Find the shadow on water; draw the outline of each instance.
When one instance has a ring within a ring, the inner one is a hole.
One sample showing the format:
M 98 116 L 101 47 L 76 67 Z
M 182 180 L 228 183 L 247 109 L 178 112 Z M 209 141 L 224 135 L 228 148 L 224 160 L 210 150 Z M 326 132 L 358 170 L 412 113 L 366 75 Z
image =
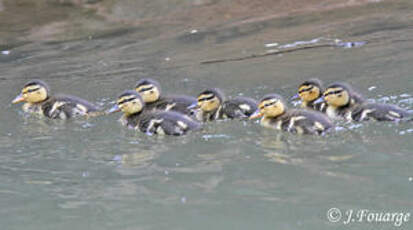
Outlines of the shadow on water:
M 8 28 L 10 22 L 21 20 L 22 29 L 8 30 L 0 45 L 0 151 L 0 201 L 6 209 L 1 210 L 0 223 L 8 229 L 107 229 L 323 229 L 333 227 L 349 229 L 364 229 L 379 225 L 385 229 L 394 227 L 393 223 L 329 223 L 325 212 L 335 206 L 343 211 L 367 209 L 382 212 L 410 212 L 411 206 L 413 129 L 410 123 L 338 123 L 339 129 L 323 137 L 300 136 L 263 128 L 253 121 L 223 121 L 206 123 L 202 131 L 182 137 L 150 137 L 122 127 L 116 122 L 119 114 L 92 119 L 61 122 L 23 115 L 20 106 L 11 106 L 10 102 L 27 80 L 36 77 L 47 81 L 53 93 L 64 93 L 80 96 L 105 108 L 110 107 L 121 90 L 132 88 L 137 80 L 149 76 L 160 81 L 165 94 L 197 95 L 205 87 L 221 87 L 229 99 L 241 94 L 258 99 L 267 93 L 276 92 L 288 98 L 295 93 L 300 82 L 311 77 L 318 77 L 327 84 L 336 81 L 347 81 L 372 101 L 391 103 L 413 110 L 412 69 L 411 16 L 411 1 L 384 1 L 365 5 L 306 12 L 302 11 L 279 17 L 248 17 L 232 18 L 220 24 L 202 24 L 198 18 L 185 24 L 174 22 L 158 25 L 154 22 L 130 24 L 116 23 L 96 13 L 95 4 L 89 7 L 52 5 L 58 11 L 42 19 L 36 19 L 36 23 L 49 26 L 50 17 L 61 12 L 65 31 L 57 30 L 46 39 L 29 34 L 31 24 L 18 16 L 0 24 L 2 28 Z M 284 49 L 325 43 L 340 45 L 256 57 L 244 60 L 201 65 L 202 61 L 264 54 Z M 67 20 L 75 17 L 81 28 L 77 31 Z M 210 8 L 222 1 L 200 1 Z M 6 10 L 11 1 L 0 1 Z M 159 14 L 179 9 L 160 9 Z M 153 10 L 159 1 L 146 6 Z M 401 225 L 407 228 L 412 225 L 411 221 Z M 38 4 L 41 13 L 48 12 Z M 361 41 L 369 42 L 358 46 Z

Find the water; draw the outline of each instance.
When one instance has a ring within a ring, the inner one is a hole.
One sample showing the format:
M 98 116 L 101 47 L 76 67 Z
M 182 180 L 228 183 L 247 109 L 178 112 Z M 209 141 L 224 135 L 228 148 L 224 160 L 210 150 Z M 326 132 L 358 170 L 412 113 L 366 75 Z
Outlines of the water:
M 152 77 L 160 80 L 166 94 L 182 94 L 195 95 L 206 87 L 220 87 L 229 97 L 243 95 L 258 98 L 270 92 L 277 92 L 287 97 L 293 95 L 299 82 L 311 77 L 318 77 L 327 83 L 347 80 L 371 100 L 396 104 L 413 110 L 412 53 L 412 4 L 408 1 L 385 2 L 372 5 L 301 14 L 294 17 L 282 17 L 251 23 L 204 27 L 190 25 L 184 30 L 177 26 L 109 26 L 94 33 L 79 33 L 75 39 L 70 32 L 58 31 L 51 41 L 25 39 L 26 28 L 31 24 L 23 19 L 22 31 L 8 31 L 9 36 L 17 36 L 15 44 L 2 46 L 0 69 L 0 179 L 1 229 L 264 229 L 398 229 L 391 223 L 344 223 L 346 211 L 366 209 L 378 212 L 412 212 L 413 166 L 412 124 L 367 123 L 361 124 L 340 124 L 337 132 L 324 137 L 299 136 L 262 128 L 255 122 L 230 121 L 207 123 L 202 131 L 183 137 L 150 137 L 123 128 L 116 122 L 118 114 L 94 119 L 62 122 L 23 116 L 20 106 L 11 106 L 10 102 L 28 79 L 39 78 L 48 82 L 52 91 L 80 96 L 108 108 L 119 93 L 130 88 L 140 77 Z M 204 61 L 247 56 L 278 48 L 264 46 L 273 43 L 281 45 L 304 43 L 321 37 L 348 42 L 369 42 L 361 47 L 329 47 L 213 64 L 199 64 Z M 338 223 L 330 223 L 325 214 L 334 206 L 342 211 L 343 219 Z M 52 5 L 70 16 L 80 9 Z M 411 219 L 399 229 L 411 229 L 413 224 Z

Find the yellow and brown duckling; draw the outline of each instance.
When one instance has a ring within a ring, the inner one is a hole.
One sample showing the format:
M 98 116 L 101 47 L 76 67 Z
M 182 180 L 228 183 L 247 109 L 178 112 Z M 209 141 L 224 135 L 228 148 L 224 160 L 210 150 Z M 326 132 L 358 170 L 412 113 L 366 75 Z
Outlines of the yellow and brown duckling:
M 12 102 L 14 104 L 25 102 L 23 106 L 23 111 L 29 113 L 36 114 L 54 119 L 65 119 L 82 116 L 95 116 L 101 113 L 97 106 L 83 99 L 74 96 L 62 95 L 51 96 L 49 88 L 47 84 L 40 80 L 32 80 L 25 84 L 21 92 Z
M 243 118 L 247 118 L 256 111 L 257 107 L 257 102 L 251 98 L 243 97 L 239 96 L 229 100 L 225 100 L 224 94 L 220 90 L 216 88 L 211 88 L 203 91 L 198 95 L 197 99 L 197 103 L 193 104 L 191 108 L 197 108 L 196 118 L 201 121 L 209 121 L 230 118 L 228 119 Z
M 318 99 L 320 101 L 324 101 L 328 104 L 326 114 L 332 118 L 342 117 L 349 121 L 365 121 L 370 119 L 380 121 L 398 121 L 411 119 L 412 114 L 405 110 L 395 105 L 389 104 L 370 103 L 362 99 L 360 95 L 356 92 L 348 85 L 344 83 L 334 83 L 326 88 L 322 98 Z
M 301 107 L 304 108 L 311 109 L 322 112 L 325 112 L 327 106 L 325 102 L 318 103 L 314 103 L 316 100 L 323 96 L 323 89 L 322 82 L 318 79 L 310 79 L 306 81 L 305 81 L 300 85 L 298 89 L 298 93 L 291 98 L 291 100 L 301 99 Z
M 305 134 L 313 134 L 320 135 L 325 133 L 331 129 L 334 125 L 331 121 L 325 114 L 315 111 L 300 109 L 293 109 L 289 110 L 285 102 L 281 96 L 277 94 L 270 94 L 263 97 L 258 104 L 258 110 L 249 118 L 252 119 L 262 117 L 260 123 L 262 126 L 290 132 L 292 133 Z
M 156 80 L 150 79 L 141 79 L 136 83 L 135 89 L 140 95 L 144 101 L 146 105 L 146 110 L 154 110 L 152 109 L 167 111 L 174 111 L 188 115 L 193 115 L 193 111 L 188 107 L 197 101 L 195 97 L 183 95 L 175 96 L 176 95 L 166 96 L 161 96 L 161 88 L 160 84 Z
M 145 111 L 145 103 L 140 95 L 135 91 L 129 90 L 122 93 L 118 98 L 116 104 L 106 113 L 112 113 L 121 111 L 124 113 L 120 120 L 121 123 L 127 127 L 142 131 L 148 135 L 158 134 L 173 135 L 178 136 L 183 135 L 192 130 L 197 130 L 201 128 L 201 124 L 198 122 L 191 119 L 187 116 L 174 111 L 159 111 L 155 110 L 149 111 Z
M 316 100 L 314 103 L 321 103 L 325 102 L 327 104 L 326 115 L 332 119 L 339 119 L 344 118 L 348 120 L 352 120 L 351 118 L 351 114 L 354 109 L 365 102 L 365 99 L 359 94 L 353 90 L 351 86 L 345 83 L 339 83 L 334 83 L 328 86 L 325 90 L 322 97 Z

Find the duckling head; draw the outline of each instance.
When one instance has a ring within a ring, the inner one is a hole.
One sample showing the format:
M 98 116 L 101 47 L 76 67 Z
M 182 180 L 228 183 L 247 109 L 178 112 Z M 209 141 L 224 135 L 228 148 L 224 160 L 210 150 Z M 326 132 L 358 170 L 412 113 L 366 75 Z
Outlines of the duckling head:
M 323 101 L 323 100 L 329 105 L 335 107 L 340 107 L 348 105 L 351 101 L 352 90 L 350 86 L 344 83 L 334 83 L 327 87 L 323 94 L 323 97 L 316 101 L 317 102 Z
M 49 88 L 46 83 L 40 80 L 33 80 L 26 83 L 21 91 L 21 93 L 11 102 L 14 104 L 21 103 L 19 102 L 38 103 L 47 100 L 49 96 Z
M 275 94 L 268 94 L 261 99 L 258 104 L 258 109 L 255 113 L 250 116 L 250 119 L 253 119 L 258 118 L 263 116 L 267 118 L 274 118 L 284 114 L 287 109 L 286 103 L 285 102 L 281 95 Z
M 137 83 L 135 87 L 136 92 L 139 93 L 145 103 L 151 103 L 157 101 L 160 97 L 161 93 L 161 89 L 160 85 L 156 80 L 150 79 L 142 79 L 137 82 Z
M 223 102 L 224 98 L 224 95 L 219 89 L 215 88 L 210 88 L 212 89 L 207 89 L 203 91 L 198 95 L 197 99 L 198 103 L 197 104 L 197 108 L 199 108 L 204 112 L 211 112 L 216 110 L 220 107 Z
M 145 105 L 145 104 L 141 96 L 135 91 L 131 90 L 128 90 L 119 95 L 116 103 L 111 109 L 106 112 L 108 113 L 112 113 L 121 111 L 127 116 L 138 113 L 142 111 Z
M 316 79 L 309 79 L 301 84 L 298 89 L 298 93 L 290 99 L 296 99 L 300 98 L 303 102 L 308 103 L 313 101 L 317 99 L 322 96 L 322 90 L 323 92 L 321 80 Z

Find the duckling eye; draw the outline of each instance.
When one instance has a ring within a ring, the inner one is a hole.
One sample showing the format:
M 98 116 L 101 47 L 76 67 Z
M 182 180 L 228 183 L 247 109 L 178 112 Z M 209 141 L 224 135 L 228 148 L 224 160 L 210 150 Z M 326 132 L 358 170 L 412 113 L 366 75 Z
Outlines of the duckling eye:
M 311 87 L 300 90 L 299 93 L 301 93 L 305 92 L 310 91 L 311 94 L 311 90 L 315 87 L 313 86 L 311 86 Z
M 132 101 L 134 102 L 132 103 L 136 102 L 132 100 L 135 100 L 137 98 L 127 98 L 129 99 L 125 99 L 123 100 L 118 102 L 118 106 L 119 105 Z
M 29 93 L 34 92 L 40 89 L 41 88 L 35 88 L 33 89 L 28 89 L 26 93 Z M 39 93 L 39 92 L 38 91 L 38 93 Z
M 342 97 L 342 94 L 340 94 L 344 91 L 342 90 L 337 90 L 333 92 L 332 93 L 332 94 L 336 94 L 338 98 L 339 97 Z
M 278 102 L 276 101 L 271 101 L 273 102 L 266 103 L 262 106 L 261 107 L 260 109 L 265 109 L 263 108 L 268 107 L 273 105 Z
M 335 94 L 337 95 L 341 93 L 342 92 L 344 91 L 341 89 L 339 90 L 326 92 L 324 95 L 324 97 L 327 97 L 328 95 Z

